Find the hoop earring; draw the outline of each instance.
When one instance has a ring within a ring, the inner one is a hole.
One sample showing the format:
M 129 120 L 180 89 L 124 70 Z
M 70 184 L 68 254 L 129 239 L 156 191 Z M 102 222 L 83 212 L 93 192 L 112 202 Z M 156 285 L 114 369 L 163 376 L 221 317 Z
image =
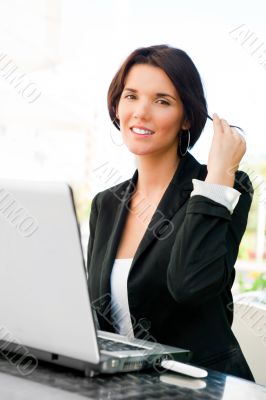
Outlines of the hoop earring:
M 190 130 L 186 130 L 188 131 L 181 131 L 179 134 L 179 144 L 178 148 L 179 154 L 182 158 L 183 157 L 187 154 L 189 148 L 190 142 Z M 184 139 L 184 136 L 186 132 L 187 134 L 187 139 Z
M 116 117 L 111 121 L 115 126 L 116 128 L 120 130 L 120 126 L 118 121 L 116 121 L 117 117 Z
M 113 126 L 114 124 L 117 129 L 119 129 L 120 134 L 121 133 L 120 131 L 120 127 L 118 123 L 116 122 L 115 121 L 116 118 L 115 118 L 111 121 L 113 125 L 111 125 L 110 127 L 109 134 L 113 143 L 114 145 L 115 143 L 115 145 L 120 147 L 120 146 L 124 145 L 123 139 L 119 144 L 118 140 L 117 131 L 113 136 L 114 128 Z M 120 135 L 119 135 L 120 137 L 122 136 Z

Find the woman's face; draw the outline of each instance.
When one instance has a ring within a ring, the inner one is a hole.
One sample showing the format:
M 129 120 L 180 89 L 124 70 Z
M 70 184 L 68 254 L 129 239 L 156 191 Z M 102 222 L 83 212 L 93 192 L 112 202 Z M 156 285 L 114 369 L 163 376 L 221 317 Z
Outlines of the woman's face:
M 161 68 L 144 64 L 136 64 L 130 70 L 125 81 L 125 85 L 118 104 L 117 111 L 117 116 L 120 121 L 120 128 L 124 142 L 132 153 L 138 155 L 157 154 L 161 154 L 166 152 L 173 148 L 177 151 L 178 141 L 177 135 L 180 130 L 189 128 L 189 124 L 184 119 L 184 107 L 174 86 L 166 74 Z

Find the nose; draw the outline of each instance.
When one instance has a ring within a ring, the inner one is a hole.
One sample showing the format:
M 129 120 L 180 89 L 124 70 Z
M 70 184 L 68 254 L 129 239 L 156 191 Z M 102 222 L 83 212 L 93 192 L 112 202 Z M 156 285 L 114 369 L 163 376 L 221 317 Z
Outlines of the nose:
M 133 113 L 133 117 L 136 118 L 147 119 L 149 115 L 150 112 L 149 107 L 148 101 L 142 100 L 140 101 L 139 99 L 139 101 L 135 103 L 135 107 Z

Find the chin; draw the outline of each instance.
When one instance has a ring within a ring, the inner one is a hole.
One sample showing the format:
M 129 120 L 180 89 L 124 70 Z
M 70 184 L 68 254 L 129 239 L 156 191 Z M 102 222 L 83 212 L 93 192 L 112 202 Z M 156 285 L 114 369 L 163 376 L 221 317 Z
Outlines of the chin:
M 148 155 L 152 153 L 152 150 L 142 149 L 137 148 L 132 146 L 133 147 L 128 147 L 128 149 L 132 154 L 137 155 Z

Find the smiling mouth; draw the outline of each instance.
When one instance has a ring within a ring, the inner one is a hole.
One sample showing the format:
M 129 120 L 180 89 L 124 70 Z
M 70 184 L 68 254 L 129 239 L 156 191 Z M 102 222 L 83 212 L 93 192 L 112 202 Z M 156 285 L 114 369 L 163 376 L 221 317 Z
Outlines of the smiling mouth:
M 149 130 L 137 128 L 136 127 L 132 127 L 131 129 L 130 127 L 131 132 L 134 134 L 141 136 L 150 136 L 154 134 L 154 132 Z

